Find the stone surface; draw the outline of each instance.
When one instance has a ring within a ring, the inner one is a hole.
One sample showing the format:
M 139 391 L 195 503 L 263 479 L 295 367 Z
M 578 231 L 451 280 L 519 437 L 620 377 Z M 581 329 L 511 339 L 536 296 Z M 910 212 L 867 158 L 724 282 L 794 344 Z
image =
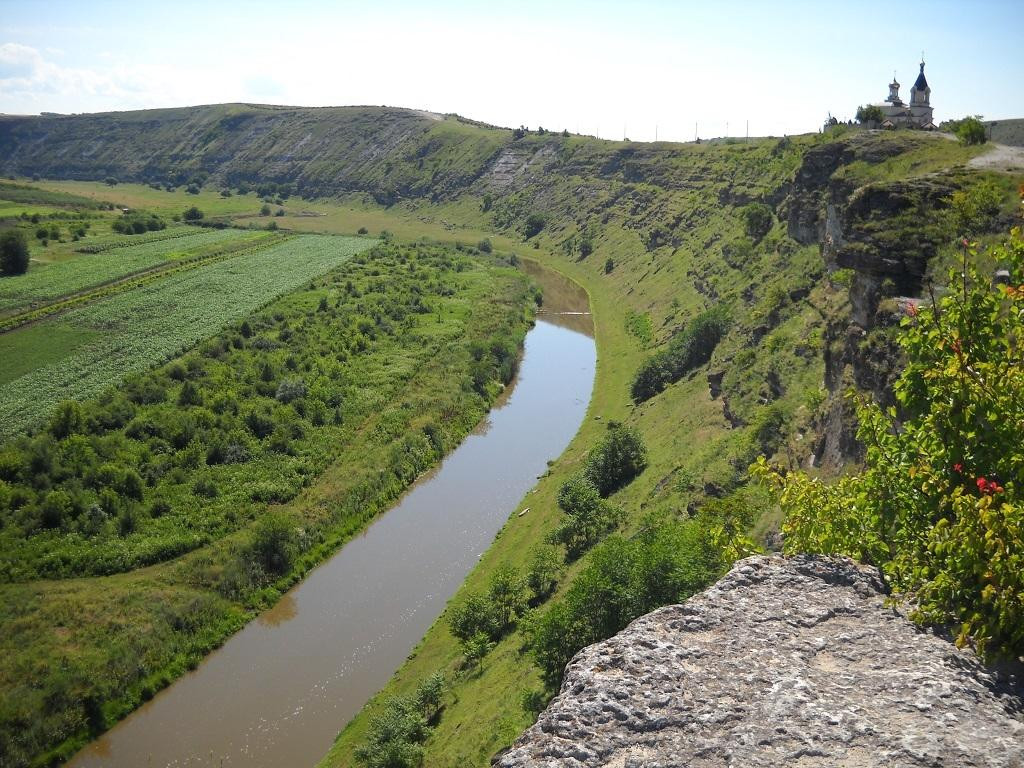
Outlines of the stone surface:
M 988 673 L 973 656 L 940 637 L 920 630 L 885 604 L 884 586 L 877 571 L 842 559 L 754 557 L 739 562 L 718 584 L 682 605 L 668 606 L 638 619 L 617 636 L 580 651 L 570 664 L 561 691 L 531 729 L 494 762 L 502 768 L 607 766 L 617 768 L 692 768 L 736 766 L 897 766 L 966 767 L 1024 766 L 1024 716 L 1017 692 Z

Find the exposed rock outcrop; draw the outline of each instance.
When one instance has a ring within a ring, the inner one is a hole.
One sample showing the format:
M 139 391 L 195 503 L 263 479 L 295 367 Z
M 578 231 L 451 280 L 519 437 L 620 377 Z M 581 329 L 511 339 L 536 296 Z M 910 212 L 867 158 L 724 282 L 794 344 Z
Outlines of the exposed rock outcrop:
M 919 629 L 885 603 L 885 589 L 877 571 L 846 560 L 804 556 L 795 558 L 755 557 L 741 561 L 713 587 L 684 604 L 662 608 L 635 621 L 617 636 L 584 649 L 571 661 L 560 693 L 514 746 L 494 761 L 502 768 L 612 766 L 619 768 L 687 768 L 734 766 L 1006 766 L 1024 766 L 1024 717 L 1021 700 L 1006 682 L 998 682 L 969 652 L 961 651 L 942 638 Z

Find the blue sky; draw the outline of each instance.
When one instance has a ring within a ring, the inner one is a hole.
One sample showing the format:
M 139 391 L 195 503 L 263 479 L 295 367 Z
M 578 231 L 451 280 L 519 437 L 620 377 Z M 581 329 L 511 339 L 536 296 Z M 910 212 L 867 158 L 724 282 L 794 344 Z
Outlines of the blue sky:
M 816 131 L 830 112 L 843 120 L 852 116 L 858 104 L 881 101 L 894 71 L 907 98 L 923 49 L 937 120 L 977 113 L 991 119 L 1024 117 L 1024 1 L 845 2 L 540 2 L 508 0 L 501 2 L 237 2 L 35 2 L 0 0 L 0 113 L 88 112 L 238 101 L 302 105 L 383 104 L 452 112 L 499 125 L 542 126 L 616 138 L 690 140 L 696 129 L 702 136 L 743 135 L 748 119 L 752 136 Z

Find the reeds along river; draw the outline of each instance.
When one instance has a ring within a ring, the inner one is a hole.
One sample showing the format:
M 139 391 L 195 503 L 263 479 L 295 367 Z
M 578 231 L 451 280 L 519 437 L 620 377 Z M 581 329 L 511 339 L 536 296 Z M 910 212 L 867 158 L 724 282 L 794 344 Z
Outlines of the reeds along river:
M 402 500 L 289 592 L 276 606 L 243 629 L 200 665 L 75 756 L 71 767 L 137 768 L 148 766 L 244 766 L 248 768 L 313 765 L 326 753 L 340 728 L 384 685 L 439 614 L 519 502 L 571 440 L 585 416 L 594 380 L 596 354 L 585 292 L 558 275 L 531 265 L 527 269 L 544 288 L 544 307 L 528 336 L 517 379 L 485 420 L 436 470 L 418 481 Z

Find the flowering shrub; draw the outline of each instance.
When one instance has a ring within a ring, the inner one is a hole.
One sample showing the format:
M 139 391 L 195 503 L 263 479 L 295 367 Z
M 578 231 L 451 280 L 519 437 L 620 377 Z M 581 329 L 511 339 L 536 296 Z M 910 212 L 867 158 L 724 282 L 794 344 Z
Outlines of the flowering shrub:
M 1024 654 L 1024 337 L 1024 236 L 1014 228 L 1007 243 L 993 251 L 997 262 L 1010 270 L 1010 285 L 993 285 L 971 266 L 976 246 L 962 240 L 963 268 L 951 270 L 947 295 L 908 309 L 900 342 L 909 362 L 894 390 L 902 411 L 884 409 L 862 398 L 858 401 L 859 438 L 866 446 L 865 471 L 830 485 L 801 473 L 781 474 L 761 458 L 752 471 L 776 492 L 787 517 L 784 527 L 787 551 L 843 554 L 880 566 L 895 591 L 914 597 L 919 621 L 956 626 L 958 645 L 973 641 L 981 654 L 1001 651 Z

